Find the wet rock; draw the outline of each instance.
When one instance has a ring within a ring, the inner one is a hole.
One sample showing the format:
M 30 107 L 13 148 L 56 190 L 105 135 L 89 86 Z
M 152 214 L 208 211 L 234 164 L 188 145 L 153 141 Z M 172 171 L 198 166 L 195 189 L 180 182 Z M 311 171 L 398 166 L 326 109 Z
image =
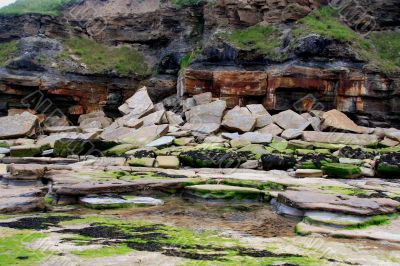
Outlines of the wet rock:
M 119 109 L 122 113 L 127 115 L 128 113 L 131 117 L 140 118 L 141 118 L 153 112 L 154 110 L 154 105 L 151 99 L 150 98 L 146 87 L 144 87 L 139 90 L 130 98 L 126 101 L 124 105 L 120 106 Z
M 121 142 L 126 143 L 134 144 L 140 146 L 142 146 L 148 144 L 158 138 L 168 133 L 168 125 L 152 125 L 154 126 L 143 127 L 137 130 L 125 135 L 121 140 Z
M 158 156 L 156 159 L 156 161 L 157 167 L 165 169 L 179 169 L 180 163 L 179 158 L 175 156 Z
M 265 171 L 274 170 L 287 170 L 294 167 L 296 163 L 296 161 L 294 157 L 284 155 L 270 154 L 266 154 L 261 157 L 262 166 Z
M 153 141 L 146 145 L 146 147 L 159 147 L 168 146 L 172 145 L 172 144 L 175 139 L 175 137 L 171 136 L 164 136 L 158 139 Z
M 41 190 L 37 188 L 23 187 L 9 187 L 7 188 L 0 188 L 0 213 L 10 214 L 21 213 L 25 213 L 44 210 L 43 198 L 44 194 Z
M 393 200 L 384 198 L 361 198 L 353 196 L 336 195 L 332 194 L 327 194 L 311 191 L 288 191 L 279 193 L 277 201 L 291 207 L 303 210 L 324 211 L 328 212 L 341 213 L 355 215 L 364 215 L 369 216 L 390 213 L 395 213 L 399 203 Z
M 363 130 L 358 126 L 349 118 L 343 113 L 335 109 L 329 111 L 324 113 L 323 118 L 324 120 L 322 126 L 322 130 L 330 130 L 328 129 L 342 130 L 357 133 L 363 133 Z
M 327 132 L 323 132 L 303 131 L 303 140 L 310 142 L 315 142 L 339 144 L 347 144 L 365 146 L 377 144 L 379 140 L 376 135 L 361 134 L 343 133 Z
M 252 144 L 267 144 L 272 142 L 272 138 L 273 138 L 272 134 L 268 134 L 257 132 L 248 132 L 240 136 L 240 139 L 246 140 L 250 142 Z
M 217 149 L 215 150 L 199 150 L 187 151 L 180 153 L 179 158 L 183 165 L 192 167 L 197 168 L 234 168 L 238 167 L 247 160 L 241 156 L 237 153 L 233 152 L 228 152 L 224 150 Z
M 287 140 L 295 139 L 301 137 L 302 135 L 302 131 L 297 129 L 288 129 L 284 131 L 283 131 L 281 135 L 281 137 Z
M 275 124 L 271 124 L 267 126 L 256 131 L 258 132 L 266 134 L 272 134 L 270 135 L 276 136 L 280 135 L 283 131 L 284 130 Z
M 306 119 L 300 115 L 291 110 L 287 110 L 273 116 L 274 123 L 285 129 L 292 129 L 305 130 L 310 124 L 310 122 Z
M 94 209 L 110 209 L 123 208 L 130 207 L 135 205 L 144 206 L 152 206 L 163 205 L 163 202 L 164 201 L 148 197 L 112 197 L 89 196 L 85 197 L 81 197 L 78 201 L 86 207 Z
M 212 99 L 212 93 L 210 92 L 205 92 L 207 93 L 203 93 L 195 95 L 193 97 L 194 100 L 196 105 L 201 105 L 211 103 Z
M 237 151 L 241 156 L 245 157 L 250 160 L 256 160 L 260 159 L 262 155 L 267 154 L 268 154 L 268 151 L 262 145 L 258 144 L 252 144 L 242 148 Z
M 34 134 L 37 126 L 38 126 L 38 120 L 37 116 L 27 112 L 23 112 L 25 113 L 14 115 L 15 116 L 0 117 L 0 139 L 15 138 L 28 136 Z
M 193 186 L 189 186 L 185 188 L 185 192 L 190 195 L 206 199 L 214 199 L 235 200 L 263 200 L 264 196 L 263 192 L 257 189 L 253 188 L 232 186 L 226 185 L 195 185 Z
M 333 163 L 327 163 L 329 164 L 324 164 L 322 167 L 323 172 L 330 177 L 337 178 L 341 178 L 350 179 L 357 178 L 361 176 L 361 170 L 359 166 L 349 164 Z
M 368 152 L 359 148 L 354 148 L 347 146 L 345 146 L 339 150 L 339 156 L 353 159 L 357 159 L 361 160 L 368 159 L 373 159 L 377 154 L 378 153 L 372 152 Z
M 255 127 L 256 119 L 247 108 L 236 107 L 233 109 L 228 111 L 224 117 L 222 122 L 222 126 L 229 130 L 233 131 L 244 132 L 248 132 L 252 131 Z

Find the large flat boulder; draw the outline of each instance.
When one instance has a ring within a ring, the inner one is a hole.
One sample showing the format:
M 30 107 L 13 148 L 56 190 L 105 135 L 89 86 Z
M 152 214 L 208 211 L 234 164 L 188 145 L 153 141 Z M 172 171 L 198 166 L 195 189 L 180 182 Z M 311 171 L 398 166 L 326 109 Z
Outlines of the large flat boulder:
M 131 117 L 140 118 L 144 116 L 153 112 L 154 110 L 154 105 L 149 95 L 146 87 L 144 87 L 139 90 L 121 106 L 120 105 L 119 110 L 124 114 L 129 114 Z
M 39 211 L 44 209 L 44 203 L 43 198 L 44 196 L 43 191 L 37 188 L 17 186 L 17 187 L 0 188 L 0 213 L 23 213 L 28 212 Z
M 200 105 L 194 107 L 189 111 L 187 113 L 187 119 L 190 124 L 205 124 L 207 123 L 220 124 L 222 119 L 223 114 L 226 108 L 226 102 L 224 101 L 218 100 L 220 101 L 215 101 L 211 103 Z
M 151 126 L 143 127 L 128 134 L 124 136 L 121 140 L 121 142 L 126 143 L 134 144 L 138 146 L 142 146 L 148 144 L 158 138 L 167 134 L 168 132 L 168 125 L 153 125 Z
M 378 143 L 379 139 L 376 135 L 360 134 L 346 133 L 324 132 L 303 131 L 303 140 L 306 141 L 311 142 L 330 143 L 335 144 L 358 145 L 365 146 L 374 144 Z
M 310 124 L 310 122 L 302 116 L 291 110 L 287 110 L 273 116 L 273 121 L 282 128 L 287 129 L 292 129 L 305 130 Z
M 262 104 L 251 104 L 253 105 L 248 105 L 246 106 L 249 111 L 250 111 L 252 115 L 256 117 L 256 128 L 262 128 L 269 125 L 273 123 L 273 121 L 272 117 L 265 108 Z
M 32 114 L 28 112 L 23 113 L 12 116 L 0 117 L 0 139 L 16 138 L 28 136 L 33 133 L 38 124 L 39 121 L 37 116 Z
M 244 133 L 244 132 L 248 132 L 252 131 L 255 127 L 256 123 L 256 118 L 252 114 L 247 108 L 242 108 L 237 106 L 233 109 L 228 111 L 224 117 L 223 119 L 222 126 L 231 131 L 237 132 L 236 131 Z
M 276 136 L 280 135 L 283 131 L 283 129 L 276 125 L 277 124 L 273 124 L 275 123 L 271 124 L 258 130 L 258 132 L 266 134 L 272 134 L 270 135 Z
M 348 131 L 356 133 L 363 133 L 363 129 L 358 126 L 349 118 L 343 113 L 335 109 L 329 111 L 324 113 L 323 116 L 324 121 L 322 125 L 322 130 L 332 129 L 337 130 L 341 130 Z
M 361 198 L 354 196 L 327 194 L 309 190 L 305 191 L 287 191 L 279 194 L 277 200 L 278 202 L 290 207 L 303 210 L 308 210 L 323 211 L 349 214 L 370 216 L 383 214 L 396 213 L 396 209 L 400 204 L 399 202 L 386 198 Z

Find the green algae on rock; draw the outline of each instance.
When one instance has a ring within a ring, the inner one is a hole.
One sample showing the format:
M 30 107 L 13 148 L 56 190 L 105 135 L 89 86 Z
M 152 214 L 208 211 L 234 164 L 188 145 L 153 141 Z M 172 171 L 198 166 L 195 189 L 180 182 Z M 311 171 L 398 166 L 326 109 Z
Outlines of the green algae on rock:
M 214 199 L 235 200 L 264 200 L 265 192 L 258 189 L 248 187 L 244 187 L 225 185 L 221 185 L 217 184 L 215 185 L 209 184 L 201 185 L 189 186 L 185 188 L 185 192 L 189 195 L 198 197 L 206 199 Z
M 330 177 L 339 178 L 350 178 L 348 179 L 360 177 L 361 173 L 361 169 L 358 166 L 349 164 L 331 163 L 327 163 L 322 166 L 322 169 L 324 173 Z

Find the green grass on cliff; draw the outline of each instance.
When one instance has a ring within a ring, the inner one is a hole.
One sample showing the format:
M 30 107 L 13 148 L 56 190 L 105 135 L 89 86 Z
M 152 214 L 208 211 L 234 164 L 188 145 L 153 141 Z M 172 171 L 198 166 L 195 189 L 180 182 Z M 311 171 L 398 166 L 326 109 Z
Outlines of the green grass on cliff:
M 139 52 L 133 48 L 129 47 L 109 47 L 87 38 L 81 38 L 75 37 L 73 38 L 63 40 L 66 52 L 62 53 L 59 57 L 60 60 L 72 57 L 70 56 L 75 56 L 79 58 L 78 61 L 86 65 L 90 73 L 106 73 L 115 72 L 120 75 L 127 75 L 131 74 L 146 75 L 148 67 L 144 56 Z
M 54 16 L 58 16 L 63 6 L 78 1 L 76 0 L 18 0 L 14 3 L 0 9 L 0 14 L 9 15 L 20 15 L 28 13 L 42 14 Z
M 386 72 L 400 71 L 400 32 L 375 32 L 368 35 L 371 41 L 375 47 L 379 60 L 378 64 L 380 68 Z
M 256 50 L 259 52 L 268 56 L 273 60 L 277 60 L 281 59 L 281 55 L 275 51 L 280 47 L 281 43 L 280 38 L 280 32 L 275 28 L 271 26 L 267 26 L 255 25 L 243 30 L 237 30 L 226 36 L 222 36 L 225 38 L 232 44 L 239 48 L 243 49 Z
M 2 66 L 6 65 L 7 61 L 12 58 L 13 54 L 17 51 L 17 47 L 18 41 L 9 41 L 11 42 L 1 43 L 0 44 L 0 66 Z

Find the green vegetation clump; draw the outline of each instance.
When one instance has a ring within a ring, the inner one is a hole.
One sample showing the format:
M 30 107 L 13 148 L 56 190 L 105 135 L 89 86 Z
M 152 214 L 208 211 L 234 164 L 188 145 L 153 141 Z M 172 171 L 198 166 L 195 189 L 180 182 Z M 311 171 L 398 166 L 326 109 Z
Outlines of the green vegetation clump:
M 60 15 L 62 9 L 65 5 L 73 3 L 78 0 L 18 0 L 14 3 L 0 9 L 0 14 L 9 15 L 20 15 L 30 13 L 39 14 L 43 14 L 47 15 L 56 16 Z
M 148 67 L 146 63 L 145 58 L 142 54 L 133 48 L 129 47 L 109 47 L 87 38 L 73 37 L 75 38 L 64 39 L 63 43 L 66 48 L 65 52 L 58 56 L 59 60 L 65 59 L 74 56 L 78 57 L 80 62 L 86 65 L 88 69 L 91 73 L 106 73 L 115 71 L 118 75 L 128 75 L 132 74 L 143 75 L 147 74 Z
M 355 178 L 361 175 L 361 170 L 358 166 L 349 164 L 331 163 L 329 163 L 322 166 L 322 168 L 323 172 L 330 177 L 339 178 Z
M 369 37 L 376 50 L 379 61 L 378 65 L 384 72 L 400 71 L 400 32 L 374 32 L 369 35 Z
M 184 8 L 187 7 L 194 6 L 199 4 L 200 0 L 171 0 L 172 6 L 178 9 Z
M 387 215 L 380 215 L 374 216 L 364 222 L 351 225 L 345 226 L 345 229 L 350 230 L 361 229 L 365 229 L 371 226 L 380 226 L 389 224 L 391 221 L 397 218 L 398 218 L 398 214 L 389 214 Z
M 181 70 L 187 68 L 195 57 L 201 53 L 201 49 L 196 49 L 186 54 L 180 61 Z
M 0 66 L 4 66 L 6 65 L 8 60 L 10 60 L 17 51 L 18 48 L 17 47 L 18 41 L 9 41 L 11 42 L 1 43 L 0 44 Z
M 370 193 L 368 192 L 370 191 L 362 189 L 358 188 L 353 188 L 334 186 L 323 186 L 319 188 L 330 193 L 335 194 L 345 195 L 354 196 L 366 196 Z
M 27 244 L 32 242 L 37 239 L 42 238 L 46 236 L 45 234 L 35 232 L 27 231 L 25 232 L 20 232 L 4 237 L 0 237 L 0 265 L 14 265 L 25 266 L 35 265 L 48 255 L 45 251 L 28 249 L 26 246 Z
M 285 58 L 282 54 L 275 50 L 281 46 L 280 34 L 279 30 L 272 26 L 255 25 L 243 30 L 235 30 L 230 34 L 222 37 L 226 39 L 232 44 L 242 49 L 251 50 L 255 50 L 267 56 L 273 60 L 279 61 Z

